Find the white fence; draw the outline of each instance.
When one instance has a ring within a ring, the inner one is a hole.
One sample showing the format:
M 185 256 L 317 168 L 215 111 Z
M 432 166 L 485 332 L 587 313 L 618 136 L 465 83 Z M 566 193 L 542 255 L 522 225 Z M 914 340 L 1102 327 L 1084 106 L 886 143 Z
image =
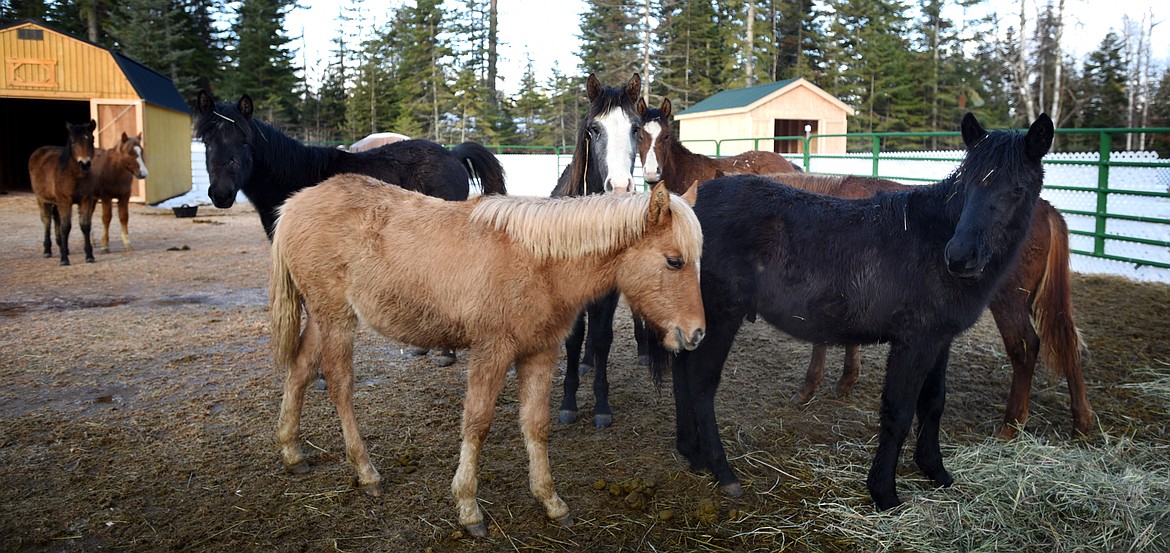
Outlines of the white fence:
M 514 195 L 549 196 L 561 171 L 569 160 L 568 156 L 517 154 L 498 155 L 505 169 L 508 192 Z M 1060 210 L 1094 212 L 1097 207 L 1097 168 L 1092 165 L 1050 164 L 1046 165 L 1046 184 L 1087 189 L 1083 191 L 1045 189 L 1041 196 Z M 952 158 L 953 162 L 922 160 L 879 160 L 880 174 L 941 180 L 955 168 L 963 155 L 963 151 L 931 151 L 896 154 L 901 157 Z M 1121 275 L 1137 280 L 1170 283 L 1170 270 L 1074 254 L 1071 260 L 1072 269 L 1077 272 Z M 1110 169 L 1109 185 L 1111 190 L 1166 192 L 1170 187 L 1170 168 L 1116 167 Z M 1107 213 L 1140 216 L 1170 220 L 1170 198 L 1108 194 Z M 210 203 L 207 196 L 209 181 L 205 167 L 204 145 L 197 141 L 192 143 L 193 190 L 187 194 L 161 203 L 162 207 Z M 1170 224 L 1109 219 L 1106 224 L 1107 234 L 1170 242 Z M 1170 264 L 1170 248 L 1116 240 L 1105 240 L 1105 254 Z M 872 173 L 872 159 L 867 154 L 843 159 L 810 159 L 811 172 L 868 175 Z M 1162 161 L 1153 152 L 1117 152 L 1111 154 L 1111 161 L 1157 162 Z M 1070 230 L 1094 232 L 1096 223 L 1095 217 L 1065 214 Z M 1045 160 L 1097 161 L 1097 153 L 1062 153 L 1048 155 Z M 1070 238 L 1072 249 L 1093 252 L 1093 237 L 1072 234 Z M 639 166 L 634 173 L 639 182 L 641 173 Z M 241 193 L 237 200 L 247 202 Z

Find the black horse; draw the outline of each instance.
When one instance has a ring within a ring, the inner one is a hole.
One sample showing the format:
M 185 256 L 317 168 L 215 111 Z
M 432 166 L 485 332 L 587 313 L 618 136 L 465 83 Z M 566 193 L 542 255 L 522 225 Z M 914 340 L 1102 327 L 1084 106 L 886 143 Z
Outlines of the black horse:
M 592 194 L 634 192 L 632 175 L 641 123 L 634 105 L 641 92 L 641 77 L 636 72 L 622 88 L 603 86 L 593 73 L 587 77 L 586 91 L 590 104 L 588 112 L 579 124 L 573 158 L 560 177 L 551 195 L 555 197 L 576 196 Z M 595 372 L 594 383 L 594 422 L 596 427 L 603 428 L 612 424 L 612 411 L 608 403 L 607 360 L 613 337 L 612 324 L 620 296 L 616 290 L 587 307 L 579 316 L 566 342 L 567 363 L 563 399 L 558 418 L 564 424 L 575 423 L 578 412 L 576 394 L 579 387 L 581 361 L 580 356 L 588 324 L 588 341 L 586 357 L 592 359 Z
M 885 383 L 881 399 L 879 443 L 867 480 L 868 489 L 879 510 L 901 504 L 895 488 L 895 467 L 912 421 L 917 414 L 918 432 L 914 459 L 921 470 L 940 487 L 954 482 L 944 467 L 939 445 L 939 427 L 945 401 L 946 368 L 952 339 L 977 321 L 1019 252 L 1043 183 L 1042 159 L 1052 143 L 1054 128 L 1047 115 L 1040 115 L 1026 134 L 1008 131 L 986 132 L 970 113 L 961 122 L 968 154 L 955 172 L 939 183 L 901 191 L 883 192 L 864 200 L 845 200 L 812 194 L 762 177 L 745 175 L 720 178 L 700 185 L 695 210 L 704 229 L 701 281 L 708 326 L 706 337 L 696 350 L 671 357 L 652 346 L 652 365 L 659 380 L 666 365 L 671 365 L 676 408 L 677 446 L 694 470 L 711 470 L 725 494 L 738 497 L 743 491 L 722 447 L 714 412 L 714 399 L 723 366 L 741 323 L 758 317 L 802 341 L 840 345 L 890 342 Z
M 200 116 L 196 125 L 196 136 L 206 144 L 206 163 L 210 178 L 209 197 L 216 207 L 227 208 L 233 205 L 238 191 L 242 191 L 257 210 L 265 230 L 271 241 L 279 206 L 295 192 L 341 173 L 360 173 L 412 190 L 448 200 L 459 201 L 468 199 L 470 178 L 478 179 L 485 194 L 506 194 L 504 172 L 499 160 L 488 150 L 476 142 L 466 142 L 449 151 L 438 143 L 422 140 L 405 140 L 364 152 L 350 153 L 335 148 L 306 146 L 269 125 L 253 119 L 253 101 L 247 94 L 236 105 L 216 101 L 208 91 L 200 91 L 196 102 Z

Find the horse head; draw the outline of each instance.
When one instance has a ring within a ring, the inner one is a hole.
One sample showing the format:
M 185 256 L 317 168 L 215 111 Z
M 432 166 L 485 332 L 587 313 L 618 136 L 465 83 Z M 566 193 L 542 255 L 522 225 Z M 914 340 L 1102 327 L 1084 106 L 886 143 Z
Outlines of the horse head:
M 122 154 L 122 169 L 139 179 L 146 179 L 149 173 L 145 163 L 145 155 L 141 135 L 134 136 L 130 136 L 123 132 L 119 143 L 116 149 Z
M 987 132 L 969 112 L 962 121 L 962 136 L 967 148 L 967 155 L 952 177 L 955 193 L 962 196 L 961 210 L 954 234 L 947 244 L 944 253 L 947 269 L 953 276 L 969 279 L 978 279 L 994 255 L 1007 255 L 1005 266 L 1014 258 L 1015 250 L 1004 250 L 1019 244 L 1027 228 L 1043 182 L 1042 159 L 1051 146 L 1054 134 L 1054 124 L 1046 114 L 1041 114 L 1032 124 L 1026 134 L 1010 131 Z
M 78 124 L 66 123 L 68 135 L 66 150 L 65 154 L 74 162 L 83 173 L 89 173 L 95 153 L 94 138 L 94 132 L 97 123 L 92 119 L 87 123 Z
M 254 165 L 254 155 L 252 141 L 256 133 L 253 121 L 253 102 L 249 95 L 243 95 L 235 106 L 225 102 L 217 102 L 211 94 L 204 90 L 199 93 L 196 104 L 200 117 L 196 125 L 196 135 L 206 146 L 205 156 L 207 169 L 210 179 L 208 196 L 217 208 L 228 208 L 233 205 L 238 191 L 252 176 Z
M 639 143 L 639 156 L 643 166 L 645 182 L 649 184 L 656 184 L 662 180 L 663 170 L 662 164 L 668 157 L 670 144 L 673 139 L 673 135 L 671 131 L 671 119 L 672 107 L 669 98 L 663 98 L 660 108 L 649 108 L 644 100 L 639 100 L 637 108 L 642 124 Z
M 699 284 L 699 262 L 702 249 L 702 230 L 690 204 L 680 196 L 671 194 L 664 184 L 659 184 L 651 192 L 648 201 L 643 239 L 624 253 L 618 267 L 617 286 L 629 303 L 631 310 L 640 315 L 659 336 L 664 347 L 670 351 L 693 350 L 704 337 L 706 324 Z
M 574 156 L 575 169 L 573 186 L 584 182 L 584 193 L 614 192 L 620 194 L 634 191 L 632 175 L 641 123 L 634 106 L 641 90 L 641 77 L 635 72 L 622 88 L 603 86 L 594 74 L 589 75 L 585 86 L 590 105 L 586 116 L 579 125 L 577 145 Z

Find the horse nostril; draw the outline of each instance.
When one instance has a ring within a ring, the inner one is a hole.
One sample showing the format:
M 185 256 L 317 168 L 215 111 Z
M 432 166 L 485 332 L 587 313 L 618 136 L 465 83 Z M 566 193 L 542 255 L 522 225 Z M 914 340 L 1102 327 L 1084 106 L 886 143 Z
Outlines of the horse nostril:
M 698 345 L 702 341 L 705 336 L 704 330 L 700 328 L 701 329 L 696 329 L 693 333 L 691 338 L 690 343 L 694 345 Z

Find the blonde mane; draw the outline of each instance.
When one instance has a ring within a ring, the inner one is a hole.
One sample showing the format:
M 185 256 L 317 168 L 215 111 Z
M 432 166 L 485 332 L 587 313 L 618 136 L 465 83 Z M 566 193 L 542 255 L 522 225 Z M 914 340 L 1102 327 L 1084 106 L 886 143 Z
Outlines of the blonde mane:
M 471 213 L 471 222 L 488 224 L 507 233 L 512 239 L 527 245 L 539 260 L 566 259 L 599 253 L 604 254 L 629 244 L 644 235 L 648 208 L 652 194 L 594 196 L 551 198 L 494 196 L 482 198 Z M 700 225 L 690 206 L 680 196 L 670 195 L 670 206 L 674 238 L 686 262 L 699 259 L 702 247 L 702 234 Z

